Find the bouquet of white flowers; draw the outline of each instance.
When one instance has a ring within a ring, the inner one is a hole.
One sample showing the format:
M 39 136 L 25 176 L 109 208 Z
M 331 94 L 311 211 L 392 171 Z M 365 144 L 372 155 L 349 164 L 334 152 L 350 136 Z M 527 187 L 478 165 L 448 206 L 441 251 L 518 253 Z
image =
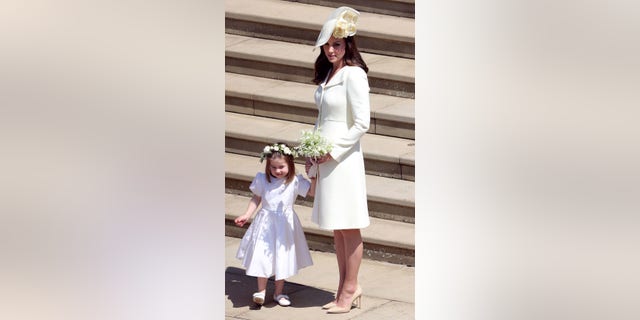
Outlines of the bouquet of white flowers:
M 306 157 L 315 158 L 322 156 L 332 151 L 333 146 L 326 138 L 322 136 L 316 131 L 303 131 L 300 140 L 299 138 L 300 143 L 295 149 L 298 155 Z
M 322 136 L 316 131 L 303 131 L 300 139 L 299 140 L 300 144 L 295 148 L 297 155 L 305 157 L 309 157 L 314 160 L 332 151 L 333 146 L 326 138 Z M 308 174 L 309 177 L 315 177 L 317 170 L 317 165 L 314 161 L 313 164 Z

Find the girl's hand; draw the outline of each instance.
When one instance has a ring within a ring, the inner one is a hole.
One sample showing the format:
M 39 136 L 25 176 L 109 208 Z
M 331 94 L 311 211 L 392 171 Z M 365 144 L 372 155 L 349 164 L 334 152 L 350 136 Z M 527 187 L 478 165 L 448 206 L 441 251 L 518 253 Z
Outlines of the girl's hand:
M 237 217 L 234 221 L 235 224 L 240 227 L 243 227 L 246 222 L 248 221 L 248 217 L 244 215 Z

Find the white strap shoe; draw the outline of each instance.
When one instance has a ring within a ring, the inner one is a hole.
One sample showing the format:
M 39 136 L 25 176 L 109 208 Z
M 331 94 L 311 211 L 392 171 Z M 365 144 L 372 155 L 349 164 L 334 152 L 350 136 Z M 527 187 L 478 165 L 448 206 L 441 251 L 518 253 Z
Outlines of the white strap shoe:
M 280 295 L 274 296 L 274 301 L 280 305 L 281 306 L 289 306 L 291 305 L 290 298 L 287 296 L 289 295 L 281 294 Z
M 255 304 L 263 305 L 265 300 L 265 291 L 261 291 L 253 294 L 253 302 L 257 303 Z

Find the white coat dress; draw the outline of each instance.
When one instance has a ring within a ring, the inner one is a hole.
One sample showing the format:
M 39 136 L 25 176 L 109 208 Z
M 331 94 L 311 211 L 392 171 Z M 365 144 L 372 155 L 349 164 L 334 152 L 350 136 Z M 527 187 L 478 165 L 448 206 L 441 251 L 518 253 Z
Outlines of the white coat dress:
M 237 259 L 241 259 L 247 275 L 251 276 L 268 278 L 274 275 L 276 280 L 285 279 L 297 274 L 298 270 L 313 264 L 301 223 L 293 208 L 297 195 L 305 197 L 310 187 L 310 182 L 300 175 L 296 175 L 291 183 L 285 184 L 285 178 L 278 179 L 271 176 L 271 184 L 266 179 L 266 174 L 261 172 L 256 175 L 250 186 L 250 190 L 255 194 L 261 197 L 261 207 L 242 239 L 236 255 Z
M 355 66 L 343 66 L 330 80 L 328 84 L 326 80 L 319 85 L 315 92 L 315 101 L 319 111 L 316 127 L 319 133 L 333 143 L 333 149 L 330 153 L 333 159 L 318 165 L 318 177 L 313 208 L 312 219 L 322 229 L 328 230 L 345 229 L 360 229 L 368 226 L 370 222 L 368 212 L 364 160 L 360 144 L 360 138 L 368 131 L 370 119 L 369 88 L 367 75 L 362 68 Z

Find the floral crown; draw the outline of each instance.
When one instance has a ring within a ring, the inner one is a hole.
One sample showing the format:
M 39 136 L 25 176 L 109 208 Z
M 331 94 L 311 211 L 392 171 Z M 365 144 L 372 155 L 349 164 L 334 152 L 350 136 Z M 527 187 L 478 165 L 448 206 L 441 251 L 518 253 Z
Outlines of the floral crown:
M 266 157 L 271 154 L 276 152 L 281 154 L 288 155 L 295 157 L 297 156 L 297 152 L 296 152 L 295 148 L 291 148 L 285 144 L 279 143 L 274 143 L 273 145 L 269 145 L 265 146 L 263 150 L 260 154 L 260 162 L 263 162 Z

